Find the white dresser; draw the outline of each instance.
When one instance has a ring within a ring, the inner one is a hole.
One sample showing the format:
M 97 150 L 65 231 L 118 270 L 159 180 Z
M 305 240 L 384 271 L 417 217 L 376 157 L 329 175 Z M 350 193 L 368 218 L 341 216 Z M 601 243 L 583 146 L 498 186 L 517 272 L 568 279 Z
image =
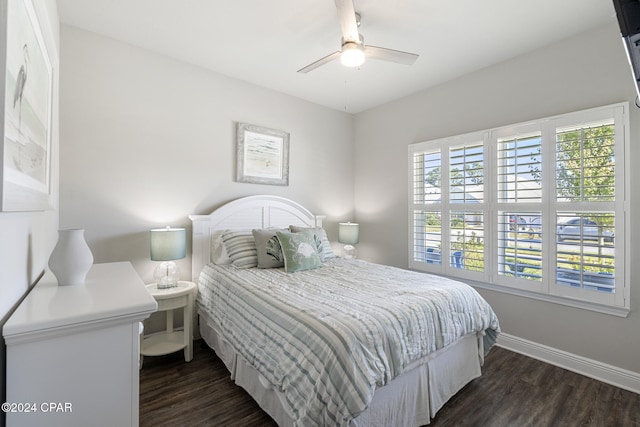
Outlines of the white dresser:
M 157 304 L 129 262 L 94 264 L 89 272 L 84 286 L 57 286 L 55 278 L 50 272 L 38 283 L 4 325 L 3 334 L 6 342 L 7 384 L 5 411 L 7 415 L 7 427 L 30 426 L 137 426 L 139 406 L 139 335 L 141 331 L 141 322 L 157 309 Z

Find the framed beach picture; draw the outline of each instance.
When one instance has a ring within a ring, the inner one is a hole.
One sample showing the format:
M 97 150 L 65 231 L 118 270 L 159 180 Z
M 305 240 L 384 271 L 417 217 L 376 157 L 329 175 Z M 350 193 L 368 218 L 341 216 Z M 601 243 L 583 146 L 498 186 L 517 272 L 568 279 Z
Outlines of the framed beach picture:
M 244 123 L 237 123 L 237 174 L 236 178 L 238 182 L 288 186 L 289 181 L 289 133 L 283 131 L 266 128 Z
M 53 76 L 53 68 L 41 27 L 31 0 L 8 0 L 2 15 L 2 25 L 6 25 L 6 33 L 0 35 L 1 41 L 0 70 L 2 74 L 3 99 L 1 119 L 2 139 L 2 155 L 0 164 L 1 194 L 0 207 L 2 211 L 32 211 L 52 208 L 51 163 Z

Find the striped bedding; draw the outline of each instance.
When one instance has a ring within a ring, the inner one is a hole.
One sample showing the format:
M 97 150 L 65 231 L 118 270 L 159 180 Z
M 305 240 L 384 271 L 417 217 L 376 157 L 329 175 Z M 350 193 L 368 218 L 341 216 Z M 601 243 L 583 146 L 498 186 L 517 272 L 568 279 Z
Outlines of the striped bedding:
M 451 343 L 471 332 L 484 333 L 485 353 L 494 344 L 499 332 L 498 320 L 488 303 L 472 288 L 459 282 L 436 276 L 356 260 L 330 259 L 317 269 L 286 274 L 283 269 L 239 269 L 230 265 L 208 265 L 202 270 L 199 280 L 198 306 L 209 314 L 218 329 L 239 355 L 285 395 L 284 407 L 298 426 L 345 426 L 368 406 L 376 388 L 383 386 L 402 373 L 413 362 Z

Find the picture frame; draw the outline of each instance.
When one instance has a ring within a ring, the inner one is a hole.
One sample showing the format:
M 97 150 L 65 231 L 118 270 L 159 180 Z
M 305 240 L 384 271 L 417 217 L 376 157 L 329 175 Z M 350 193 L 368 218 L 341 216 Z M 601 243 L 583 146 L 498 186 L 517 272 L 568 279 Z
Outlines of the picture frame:
M 7 30 L 0 35 L 0 98 L 0 130 L 2 130 L 0 168 L 0 211 L 39 211 L 53 208 L 51 164 L 52 154 L 53 78 L 54 70 L 41 25 L 31 0 L 8 0 L 0 12 L 0 21 Z
M 236 144 L 237 148 L 237 166 L 236 181 L 246 183 L 288 186 L 289 182 L 289 132 L 239 122 L 237 126 Z

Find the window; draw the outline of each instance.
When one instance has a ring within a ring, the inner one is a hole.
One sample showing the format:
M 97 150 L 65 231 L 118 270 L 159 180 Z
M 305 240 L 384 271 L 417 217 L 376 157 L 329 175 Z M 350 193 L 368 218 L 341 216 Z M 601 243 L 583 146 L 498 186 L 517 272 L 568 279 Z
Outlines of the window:
M 629 176 L 624 160 L 628 144 L 627 103 L 608 106 L 485 131 L 414 144 L 409 147 L 411 197 L 410 204 L 410 268 L 446 274 L 472 281 L 475 285 L 623 316 L 629 313 L 628 244 L 625 240 Z

